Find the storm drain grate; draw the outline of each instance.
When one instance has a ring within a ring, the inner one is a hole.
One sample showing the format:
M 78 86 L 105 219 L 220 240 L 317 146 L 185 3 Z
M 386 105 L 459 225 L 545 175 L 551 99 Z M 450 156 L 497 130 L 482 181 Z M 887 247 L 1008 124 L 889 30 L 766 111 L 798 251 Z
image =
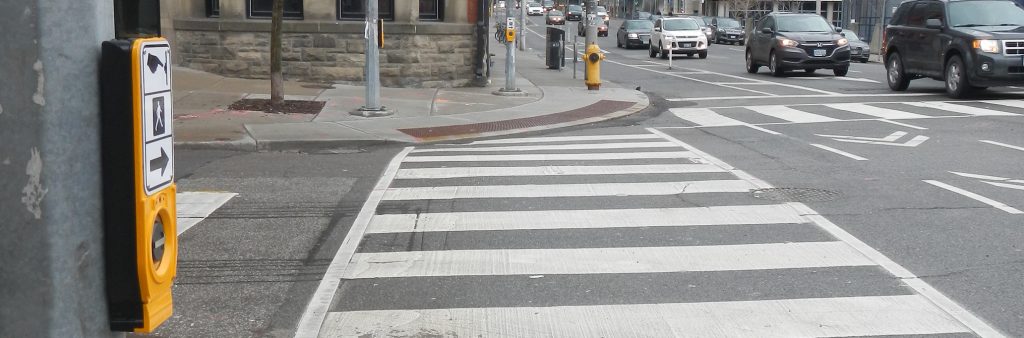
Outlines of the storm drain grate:
M 766 200 L 784 202 L 822 202 L 835 200 L 842 196 L 839 192 L 821 189 L 803 188 L 770 188 L 754 190 L 750 193 L 756 198 Z

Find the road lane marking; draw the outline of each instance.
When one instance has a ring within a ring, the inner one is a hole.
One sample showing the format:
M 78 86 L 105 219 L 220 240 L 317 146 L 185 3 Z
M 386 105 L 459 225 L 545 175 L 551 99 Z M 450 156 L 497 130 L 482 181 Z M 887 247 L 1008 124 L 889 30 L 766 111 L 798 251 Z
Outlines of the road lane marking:
M 1016 108 L 1024 108 L 1024 100 L 982 100 L 978 102 L 998 105 L 1002 106 L 1006 106 Z M 1020 88 L 1018 87 L 1010 87 L 1013 88 Z
M 798 123 L 836 122 L 840 120 L 829 117 L 805 112 L 785 106 L 779 105 L 771 105 L 769 106 L 752 106 L 746 108 L 758 113 L 791 122 Z
M 1024 186 L 1015 184 L 1004 183 L 998 182 L 990 182 L 984 181 L 983 183 L 989 184 L 994 186 L 1013 189 L 1018 190 L 1024 190 Z
M 656 164 L 652 165 L 586 166 L 547 166 L 525 167 L 457 167 L 435 168 L 420 168 L 400 169 L 395 179 L 436 179 L 478 177 L 511 177 L 534 176 L 562 176 L 595 175 L 651 174 L 666 174 L 705 173 L 724 172 L 724 170 L 713 165 L 705 164 Z
M 846 243 L 857 250 L 923 296 L 981 337 L 1006 337 L 1002 333 L 921 279 L 905 268 L 872 247 L 868 245 L 815 211 L 802 203 L 787 203 L 800 214 L 837 239 Z M 727 169 L 734 168 L 727 163 L 690 145 L 653 128 L 647 128 L 647 130 L 690 150 L 709 162 Z M 773 188 L 773 186 L 743 171 L 734 170 L 738 177 L 747 180 L 763 189 Z
M 879 93 L 875 94 L 838 94 L 834 95 L 812 94 L 784 95 L 774 95 L 770 97 L 758 96 L 735 96 L 713 97 L 685 98 L 667 98 L 666 101 L 674 102 L 695 101 L 709 101 L 732 100 L 760 99 L 773 98 L 779 99 L 800 98 L 831 98 L 854 97 L 905 97 L 928 96 L 938 96 L 941 94 L 923 93 Z
M 180 235 L 209 216 L 215 211 L 224 205 L 231 199 L 238 195 L 237 193 L 219 192 L 181 192 L 176 194 L 177 235 Z
M 1011 180 L 1008 178 L 1000 177 L 984 175 L 949 171 L 949 173 L 964 177 L 979 179 L 984 180 L 1002 181 Z
M 510 144 L 533 143 L 558 142 L 569 141 L 591 141 L 614 140 L 638 140 L 661 139 L 657 135 L 645 134 L 627 134 L 625 135 L 601 135 L 579 136 L 542 137 L 518 138 L 475 141 L 467 144 L 472 145 L 497 144 Z
M 345 272 L 362 239 L 367 228 L 386 190 L 390 185 L 403 160 L 413 148 L 407 147 L 397 154 L 388 165 L 381 177 L 368 196 L 366 201 L 331 261 L 315 292 L 310 299 L 298 322 L 295 337 L 318 337 L 326 315 L 333 300 Z
M 948 111 L 963 114 L 979 116 L 1019 116 L 1020 114 L 1011 113 L 994 110 L 944 102 L 934 101 L 924 101 L 922 102 L 906 102 L 903 104 L 914 106 Z
M 927 130 L 928 128 L 918 126 L 910 124 L 884 119 L 880 119 L 877 121 L 879 121 L 896 125 L 910 128 L 920 130 Z
M 416 336 L 426 332 L 444 332 L 449 336 L 466 337 L 490 336 L 501 337 L 554 337 L 558 336 L 581 337 L 631 337 L 639 335 L 654 337 L 679 337 L 702 333 L 725 337 L 780 337 L 885 336 L 955 333 L 969 331 L 923 297 L 915 295 L 848 297 L 687 303 L 602 305 L 576 306 L 386 310 L 335 312 L 329 314 L 324 325 L 323 335 L 333 337 L 394 336 Z
M 759 94 L 766 96 L 776 96 L 776 94 L 732 86 L 726 85 L 718 85 L 713 82 L 680 75 L 676 73 L 651 69 L 644 67 L 640 67 L 632 66 L 628 64 L 611 60 L 604 60 L 607 62 L 627 67 L 649 71 L 664 75 L 671 76 L 701 83 L 748 92 Z M 764 96 L 756 96 L 760 98 Z
M 460 212 L 405 214 L 383 214 L 374 216 L 366 233 L 434 232 L 496 230 L 587 229 L 629 227 L 656 227 L 705 226 L 739 224 L 748 225 L 766 224 L 805 223 L 806 219 L 786 205 L 747 205 L 745 206 L 725 206 L 681 208 L 618 209 L 576 210 L 537 210 L 515 211 Z
M 786 83 L 763 80 L 745 76 L 738 76 L 730 74 L 714 72 L 705 70 L 702 70 L 711 74 L 719 76 L 726 77 L 747 81 L 753 81 L 763 83 L 769 83 L 784 87 L 787 87 L 806 91 L 815 92 L 821 94 L 834 96 L 843 94 L 809 87 L 790 84 Z M 697 71 L 700 69 L 696 69 L 680 67 L 682 69 L 693 71 Z
M 613 143 L 595 143 L 573 144 L 543 145 L 495 146 L 497 147 L 483 147 L 435 148 L 415 149 L 411 153 L 461 152 L 477 152 L 500 151 L 507 151 L 511 152 L 518 151 L 564 150 L 584 150 L 607 149 L 655 148 L 664 148 L 677 147 L 673 143 L 661 141 L 663 142 L 635 142 Z
M 994 141 L 986 140 L 980 140 L 980 142 L 1008 148 L 1017 150 L 1024 151 L 1024 147 L 1021 147 L 1007 144 Z
M 780 133 L 721 115 L 707 108 L 671 108 L 670 112 L 682 119 L 698 125 L 700 127 L 716 127 L 739 126 L 743 126 L 774 135 L 782 135 Z
M 869 159 L 856 155 L 837 149 L 823 145 L 819 144 L 809 144 L 812 146 L 828 151 L 859 161 L 866 161 Z
M 916 119 L 929 118 L 932 116 L 918 114 L 892 109 L 877 107 L 860 103 L 839 103 L 837 104 L 824 104 L 824 106 L 834 109 L 872 116 L 884 119 Z
M 983 196 L 945 183 L 933 180 L 923 180 L 927 183 L 961 195 L 1004 211 L 1011 214 L 1024 214 L 1024 211 L 1019 210 L 1005 204 Z
M 526 154 L 504 155 L 458 155 L 436 156 L 411 156 L 405 159 L 406 162 L 467 162 L 504 161 L 558 161 L 581 160 L 614 160 L 637 159 L 684 159 L 693 157 L 693 153 L 686 151 L 676 151 L 672 152 L 642 152 L 620 153 L 587 153 L 565 154 Z
M 865 266 L 876 264 L 846 243 L 835 241 L 698 246 L 593 248 L 551 249 L 442 250 L 357 253 L 352 257 L 352 264 L 345 274 L 345 279 L 391 278 L 457 276 L 494 276 L 517 275 L 651 273 L 687 271 L 724 271 Z
M 846 77 L 836 76 L 838 77 L 832 77 L 833 79 L 845 81 L 859 82 L 872 83 L 876 84 L 881 83 L 878 81 L 864 78 Z
M 701 126 L 711 127 L 732 126 L 746 126 L 748 123 L 733 119 L 717 113 L 708 108 L 672 108 L 668 110 L 679 118 Z
M 441 200 L 464 199 L 503 198 L 581 197 L 608 196 L 646 196 L 706 193 L 746 192 L 757 189 L 744 180 L 709 180 L 703 181 L 620 183 L 595 183 L 532 185 L 451 186 L 414 187 L 388 188 L 383 200 Z

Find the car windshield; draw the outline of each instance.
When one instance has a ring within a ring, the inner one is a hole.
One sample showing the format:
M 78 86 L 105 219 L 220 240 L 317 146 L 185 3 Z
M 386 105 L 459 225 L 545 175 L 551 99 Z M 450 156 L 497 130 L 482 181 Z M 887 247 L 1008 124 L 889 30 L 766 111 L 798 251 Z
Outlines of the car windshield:
M 548 12 L 548 16 L 562 16 L 563 14 L 563 13 L 557 10 L 552 10 Z
M 606 11 L 605 7 L 601 6 L 599 6 L 596 8 L 596 12 L 600 13 L 601 12 L 606 12 Z
M 582 7 L 578 5 L 571 5 L 567 7 L 568 12 L 569 11 L 582 11 Z
M 740 26 L 739 22 L 733 19 L 719 19 L 718 22 L 718 28 L 739 28 Z
M 822 17 L 814 15 L 815 16 L 801 16 L 781 17 L 777 18 L 778 31 L 783 32 L 829 32 L 833 30 L 830 24 L 825 21 Z
M 653 22 L 647 21 L 635 20 L 631 20 L 626 22 L 626 28 L 629 29 L 644 29 L 649 30 L 653 29 Z
M 538 3 L 531 3 L 527 6 L 532 7 L 540 7 L 542 6 Z
M 1012 2 L 1008 1 L 970 1 L 969 3 L 965 2 L 951 3 L 949 6 L 949 24 L 955 27 L 998 26 L 1024 26 L 1024 9 L 1017 6 Z
M 700 29 L 694 20 L 688 19 L 680 19 L 676 20 L 665 20 L 663 23 L 663 29 L 667 31 L 694 30 L 698 30 Z
M 843 33 L 846 38 L 851 41 L 855 41 L 860 40 L 859 38 L 854 32 L 850 31 L 844 31 Z

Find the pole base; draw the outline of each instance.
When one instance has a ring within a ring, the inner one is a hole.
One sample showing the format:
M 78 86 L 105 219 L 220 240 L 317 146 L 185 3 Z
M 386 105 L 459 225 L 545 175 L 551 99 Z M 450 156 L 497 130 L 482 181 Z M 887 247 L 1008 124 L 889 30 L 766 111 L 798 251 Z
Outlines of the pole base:
M 587 89 L 590 90 L 599 90 L 600 88 L 600 84 L 587 84 Z
M 508 90 L 503 88 L 492 92 L 493 95 L 501 96 L 520 97 L 524 97 L 529 95 L 528 92 L 522 90 L 517 88 L 516 89 Z
M 395 111 L 388 110 L 386 107 L 382 106 L 378 108 L 369 108 L 365 106 L 349 113 L 352 115 L 366 117 L 383 117 L 393 115 Z

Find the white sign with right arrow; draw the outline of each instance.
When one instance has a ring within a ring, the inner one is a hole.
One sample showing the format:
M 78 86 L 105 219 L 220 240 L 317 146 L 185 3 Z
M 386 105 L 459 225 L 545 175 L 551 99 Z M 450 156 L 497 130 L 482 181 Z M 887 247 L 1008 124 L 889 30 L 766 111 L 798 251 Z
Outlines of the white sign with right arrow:
M 896 131 L 888 136 L 881 138 L 862 137 L 852 136 L 835 135 L 815 134 L 818 136 L 830 138 L 842 142 L 866 144 L 882 145 L 908 147 L 916 147 L 928 140 L 929 137 L 921 135 L 912 138 L 905 142 L 896 142 L 908 134 L 906 132 Z
M 141 80 L 141 97 L 143 168 L 144 187 L 147 195 L 151 195 L 167 187 L 173 181 L 174 173 L 173 132 L 173 121 L 171 87 L 171 73 L 169 69 L 170 55 L 170 46 L 165 42 L 142 42 L 138 63 Z

